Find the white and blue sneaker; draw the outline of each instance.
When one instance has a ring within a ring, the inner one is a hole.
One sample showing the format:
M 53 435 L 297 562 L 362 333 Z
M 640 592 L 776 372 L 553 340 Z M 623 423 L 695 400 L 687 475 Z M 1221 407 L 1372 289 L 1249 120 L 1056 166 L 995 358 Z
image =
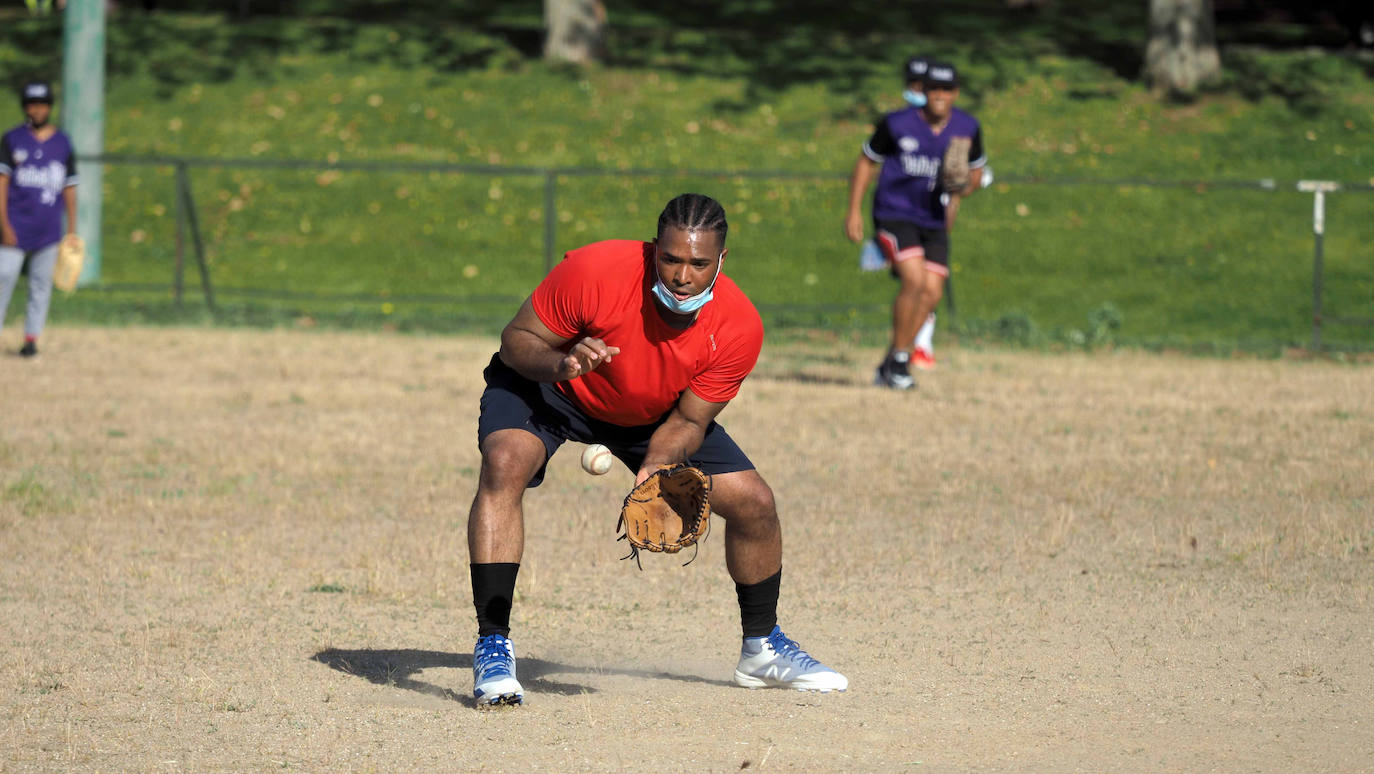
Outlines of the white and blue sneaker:
M 778 687 L 817 692 L 846 691 L 848 683 L 847 678 L 821 663 L 799 647 L 798 643 L 788 638 L 776 625 L 767 637 L 750 637 L 743 640 L 740 660 L 734 674 L 734 684 L 748 688 Z
M 511 641 L 499 633 L 478 638 L 474 649 L 473 660 L 474 696 L 479 709 L 508 705 L 518 705 L 523 703 L 523 689 L 516 677 L 515 657 Z

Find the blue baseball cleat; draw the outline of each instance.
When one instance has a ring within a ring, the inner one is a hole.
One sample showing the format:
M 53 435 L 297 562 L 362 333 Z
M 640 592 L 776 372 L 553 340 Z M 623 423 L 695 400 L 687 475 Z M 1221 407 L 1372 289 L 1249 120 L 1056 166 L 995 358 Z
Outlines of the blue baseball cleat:
M 479 709 L 510 705 L 523 704 L 523 689 L 516 677 L 515 657 L 511 640 L 499 634 L 493 634 L 479 638 L 474 649 L 473 662 L 474 696 Z
M 740 661 L 734 673 L 734 684 L 748 688 L 777 687 L 819 692 L 846 691 L 848 684 L 847 678 L 812 657 L 784 634 L 776 625 L 767 637 L 744 638 Z

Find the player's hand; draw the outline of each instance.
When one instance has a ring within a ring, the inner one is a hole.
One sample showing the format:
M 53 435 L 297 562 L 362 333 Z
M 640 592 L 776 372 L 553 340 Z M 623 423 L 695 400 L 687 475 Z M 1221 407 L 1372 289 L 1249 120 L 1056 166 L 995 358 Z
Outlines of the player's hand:
M 952 231 L 959 212 L 960 204 L 962 196 L 959 194 L 949 194 L 949 200 L 945 206 L 945 211 L 946 231 Z
M 568 380 L 591 372 L 604 363 L 610 362 L 614 356 L 620 354 L 620 348 L 606 345 L 602 340 L 592 337 L 585 337 L 574 345 L 567 355 L 560 363 L 559 380 Z
M 18 242 L 16 233 L 11 226 L 6 225 L 0 228 L 0 245 L 7 246 L 17 246 Z
M 844 228 L 845 234 L 852 242 L 859 243 L 863 241 L 864 237 L 864 226 L 862 213 L 852 212 L 847 215 Z

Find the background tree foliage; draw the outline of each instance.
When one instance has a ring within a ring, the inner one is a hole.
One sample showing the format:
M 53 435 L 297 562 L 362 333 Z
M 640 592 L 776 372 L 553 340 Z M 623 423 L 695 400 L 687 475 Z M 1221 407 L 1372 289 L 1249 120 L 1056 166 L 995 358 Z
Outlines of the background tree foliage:
M 1211 0 L 1150 0 L 1149 38 L 1145 52 L 1144 75 L 1146 83 L 1158 91 L 1184 95 L 1194 95 L 1201 87 L 1217 82 L 1221 73 L 1221 62 L 1215 39 L 1215 19 Z

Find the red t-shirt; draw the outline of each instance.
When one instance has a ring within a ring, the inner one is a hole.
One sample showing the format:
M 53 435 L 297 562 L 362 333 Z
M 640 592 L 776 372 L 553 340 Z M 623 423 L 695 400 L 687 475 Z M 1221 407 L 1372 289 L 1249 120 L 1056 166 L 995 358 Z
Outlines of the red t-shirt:
M 670 327 L 660 315 L 650 289 L 655 277 L 653 243 L 628 240 L 602 241 L 568 252 L 531 295 L 533 311 L 554 334 L 570 339 L 567 350 L 586 335 L 600 339 L 607 345 L 621 348 L 619 354 L 590 373 L 556 385 L 593 418 L 624 426 L 649 425 L 674 407 L 686 388 L 708 403 L 732 400 L 759 357 L 764 330 L 757 310 L 735 283 L 722 273 L 713 287 L 713 298 L 699 311 L 696 321 L 683 331 Z

